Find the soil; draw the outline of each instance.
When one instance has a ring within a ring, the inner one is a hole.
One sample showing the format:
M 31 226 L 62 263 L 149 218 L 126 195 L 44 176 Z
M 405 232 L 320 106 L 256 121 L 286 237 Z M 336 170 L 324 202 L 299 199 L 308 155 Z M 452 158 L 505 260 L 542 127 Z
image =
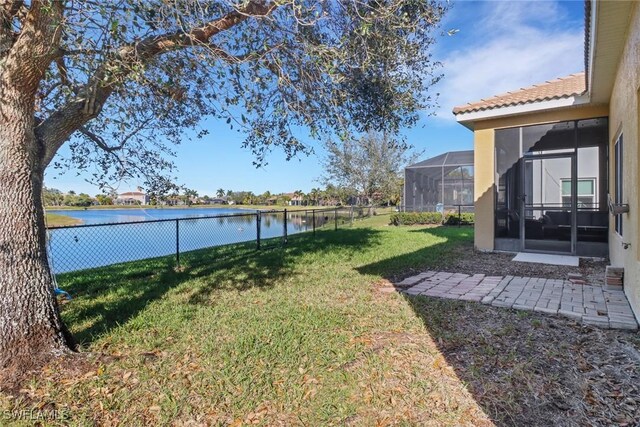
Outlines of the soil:
M 421 318 L 443 354 L 488 416 L 499 426 L 640 426 L 640 335 L 636 332 L 605 330 L 588 326 L 582 326 L 570 320 L 534 313 L 495 308 L 473 303 L 418 297 L 408 297 L 413 309 Z
M 482 274 L 496 276 L 518 276 L 537 277 L 551 279 L 566 279 L 569 273 L 579 273 L 588 284 L 604 284 L 605 268 L 608 264 L 608 260 L 581 258 L 578 267 L 548 265 L 544 264 L 517 262 L 512 261 L 515 253 L 483 252 L 475 250 L 471 244 L 457 246 L 449 256 L 441 263 L 430 268 L 434 270 L 470 274 Z

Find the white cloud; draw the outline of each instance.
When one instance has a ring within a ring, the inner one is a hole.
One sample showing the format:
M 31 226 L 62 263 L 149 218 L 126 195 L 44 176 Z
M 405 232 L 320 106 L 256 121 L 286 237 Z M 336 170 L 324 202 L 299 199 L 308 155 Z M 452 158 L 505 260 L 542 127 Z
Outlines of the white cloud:
M 451 42 L 446 45 L 455 48 L 440 55 L 443 66 L 444 78 L 436 89 L 440 93 L 438 117 L 453 121 L 452 107 L 578 72 L 583 70 L 583 28 L 579 23 L 571 22 L 556 2 L 488 2 L 479 8 L 480 16 L 467 16 L 460 24 L 460 43 Z M 460 2 L 457 6 L 460 10 L 468 5 Z M 454 45 L 464 43 L 460 48 Z

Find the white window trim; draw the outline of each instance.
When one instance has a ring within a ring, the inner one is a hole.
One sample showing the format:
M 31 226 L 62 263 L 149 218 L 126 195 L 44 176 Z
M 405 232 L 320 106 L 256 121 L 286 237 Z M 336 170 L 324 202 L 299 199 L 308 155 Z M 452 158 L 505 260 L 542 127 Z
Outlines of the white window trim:
M 577 194 L 578 199 L 581 197 L 591 197 L 592 199 L 591 204 L 595 206 L 598 202 L 597 196 L 597 192 L 598 178 L 594 177 L 579 177 L 576 182 L 583 181 L 592 181 L 593 185 L 593 194 Z M 562 204 L 564 204 L 563 199 L 565 197 L 571 197 L 571 195 L 565 195 L 563 192 L 563 182 L 570 182 L 572 178 L 560 178 L 560 199 Z

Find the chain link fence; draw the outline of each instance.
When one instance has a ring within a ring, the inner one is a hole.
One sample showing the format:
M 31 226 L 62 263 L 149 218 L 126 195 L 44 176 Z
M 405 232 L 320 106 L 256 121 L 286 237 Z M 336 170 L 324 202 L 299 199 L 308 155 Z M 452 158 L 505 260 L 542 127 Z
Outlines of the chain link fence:
M 279 210 L 197 217 L 128 222 L 92 224 L 48 228 L 47 234 L 52 270 L 57 274 L 165 256 L 173 256 L 177 265 L 186 257 L 198 250 L 244 243 L 254 245 L 255 249 L 261 249 L 281 246 L 287 243 L 290 235 L 307 232 L 315 234 L 316 230 L 335 229 L 350 225 L 355 221 L 375 215 L 380 208 L 347 206 L 343 207 L 300 210 Z

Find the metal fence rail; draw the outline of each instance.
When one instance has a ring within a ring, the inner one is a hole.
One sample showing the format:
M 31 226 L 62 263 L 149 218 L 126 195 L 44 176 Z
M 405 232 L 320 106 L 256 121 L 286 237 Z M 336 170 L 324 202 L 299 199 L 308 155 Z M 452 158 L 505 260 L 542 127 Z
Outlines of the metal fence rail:
M 375 207 L 342 207 L 301 210 L 279 210 L 197 217 L 79 225 L 48 228 L 47 235 L 53 272 L 57 274 L 164 256 L 174 256 L 178 266 L 183 257 L 191 252 L 203 249 L 241 243 L 254 244 L 256 249 L 285 245 L 290 235 L 306 232 L 314 233 L 320 229 L 336 229 L 375 214 Z

